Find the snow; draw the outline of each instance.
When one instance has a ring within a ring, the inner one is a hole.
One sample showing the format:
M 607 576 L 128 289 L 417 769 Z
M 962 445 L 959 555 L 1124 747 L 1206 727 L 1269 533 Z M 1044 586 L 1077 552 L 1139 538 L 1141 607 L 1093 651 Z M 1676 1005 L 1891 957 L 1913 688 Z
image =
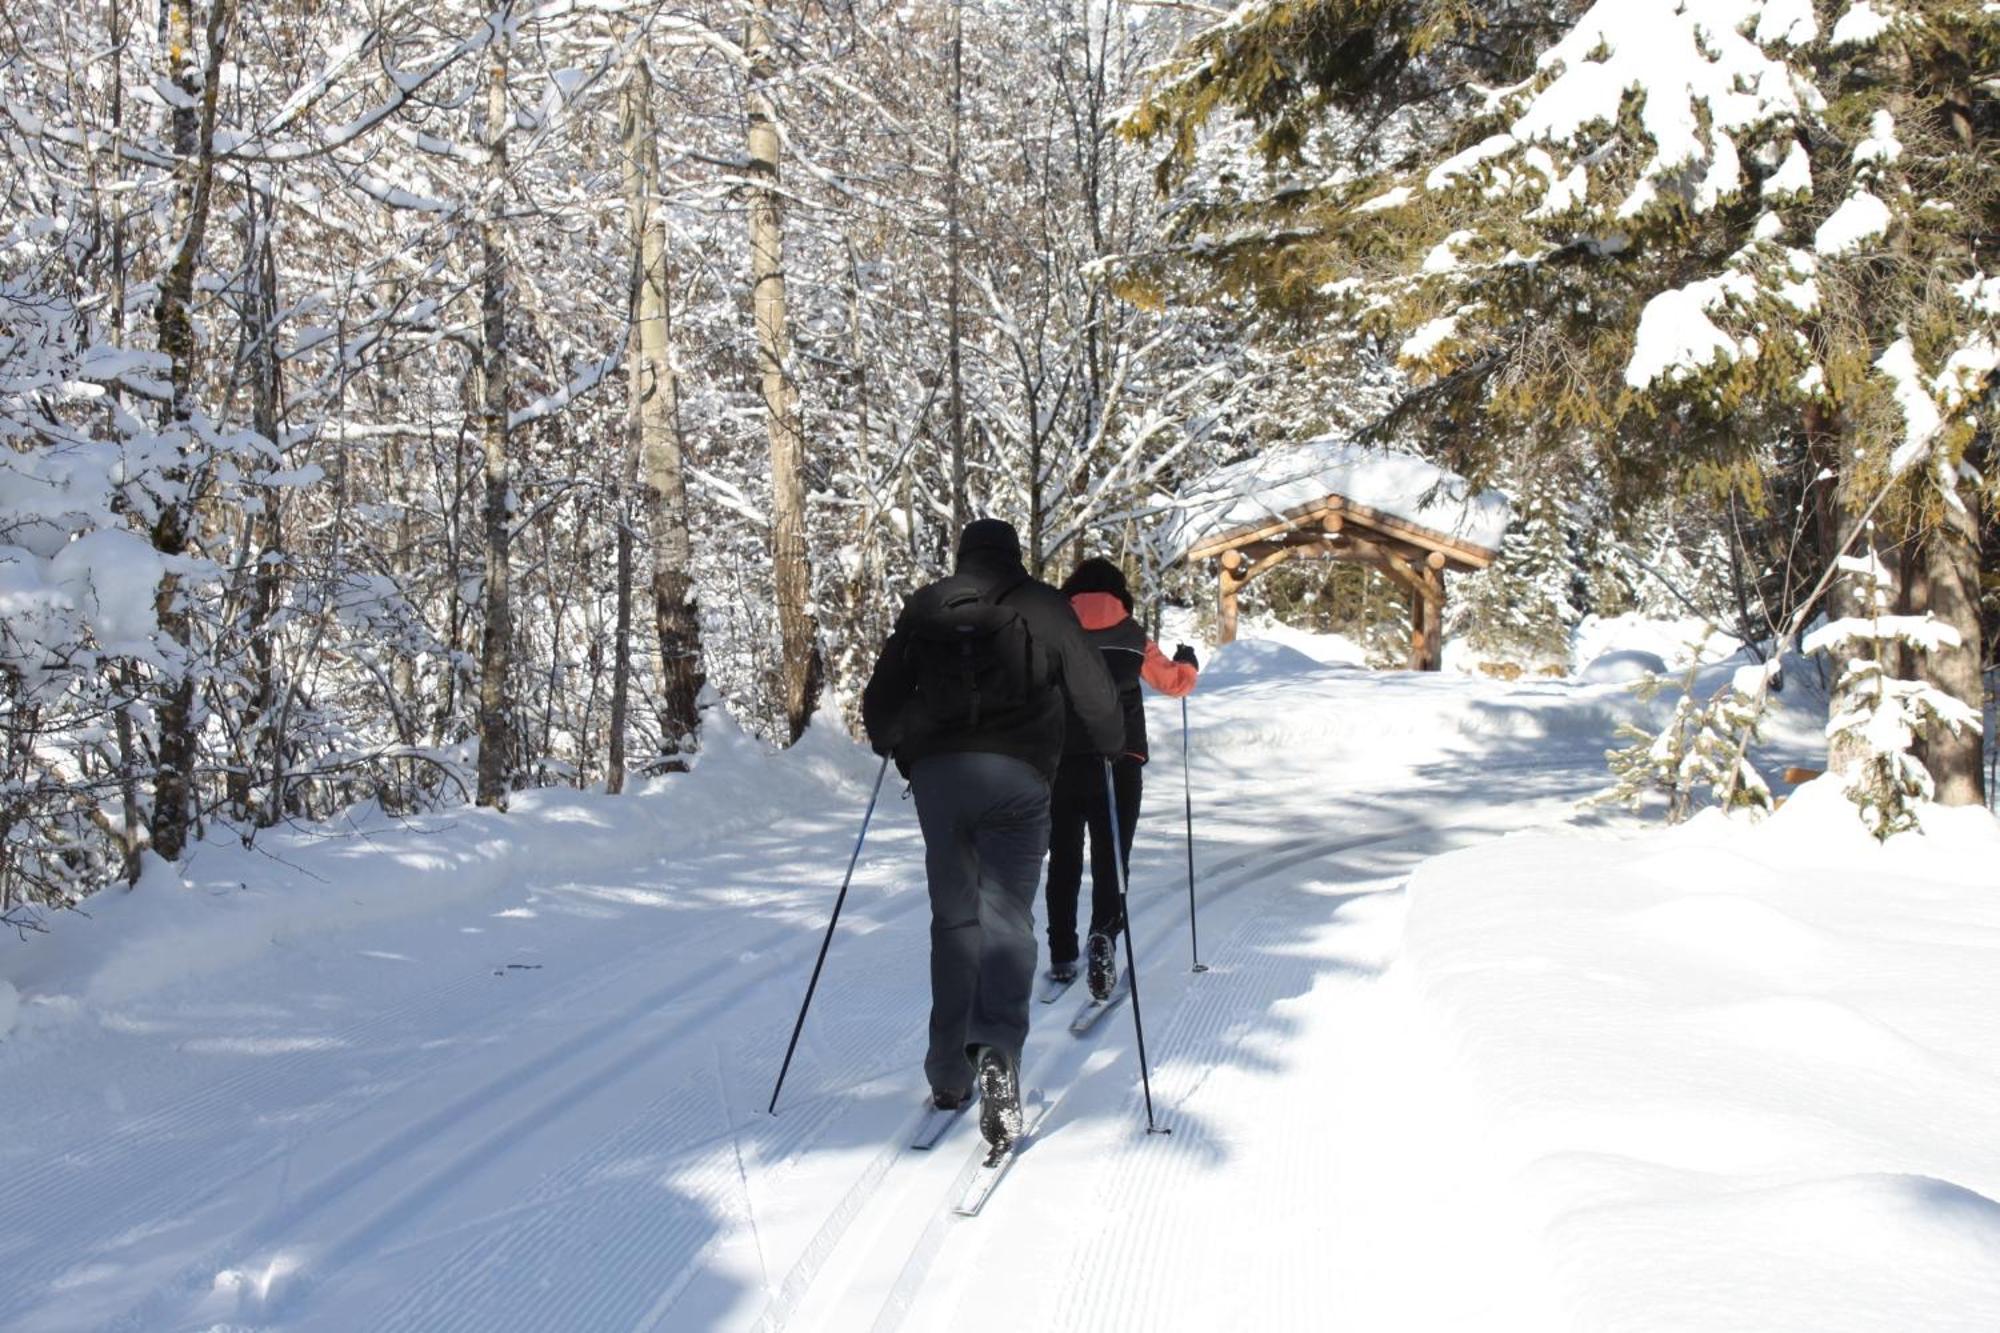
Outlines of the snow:
M 1982 1329 L 2000 1314 L 2000 1148 L 1971 1131 L 2000 1092 L 2000 1062 L 1985 1017 L 2000 998 L 2000 908 L 1984 870 L 2000 847 L 1992 817 L 1936 822 L 1927 835 L 1876 848 L 1829 780 L 1803 787 L 1763 828 L 1705 817 L 1679 829 L 1594 843 L 1548 836 L 1517 837 L 1428 863 L 1413 879 L 1404 959 L 1413 985 L 1461 1054 L 1471 1114 L 1484 1126 L 1485 1181 L 1500 1216 L 1542 1238 L 1572 1327 L 1599 1329 Z
M 1355 213 L 1365 213 L 1390 210 L 1403 206 L 1413 197 L 1413 191 L 1407 187 L 1396 187 L 1382 194 L 1373 197 L 1355 206 Z
M 1627 384 L 1642 391 L 1658 381 L 1684 378 L 1718 362 L 1733 362 L 1741 353 L 1738 343 L 1708 318 L 1708 312 L 1723 302 L 1724 290 L 1717 280 L 1705 280 L 1684 288 L 1664 291 L 1651 298 L 1641 313 L 1632 356 L 1624 373 Z
M 1038 1009 L 1023 1068 L 1045 1127 L 977 1222 L 948 1216 L 977 1159 L 969 1120 L 927 1154 L 906 1150 L 922 1090 L 928 908 L 912 806 L 885 788 L 777 1116 L 763 1109 L 877 768 L 873 757 L 824 726 L 774 754 L 717 720 L 697 769 L 629 794 L 526 792 L 509 815 L 459 809 L 399 824 L 362 809 L 330 825 L 269 831 L 253 851 L 220 836 L 0 955 L 0 1327 L 331 1329 L 1322 1328 L 1418 1329 L 1993 1328 L 2000 1318 L 2000 1146 L 1983 1129 L 1999 1090 L 2000 908 L 1989 883 L 2000 826 L 1984 811 L 1927 811 L 1924 833 L 1875 844 L 1830 782 L 1809 783 L 1759 826 L 1708 815 L 1667 831 L 1576 805 L 1607 782 L 1601 758 L 1619 720 L 1660 716 L 1619 684 L 1355 670 L 1353 645 L 1294 632 L 1214 649 L 1189 708 L 1202 961 L 1191 973 L 1175 702 L 1159 700 L 1132 886 L 1154 1107 L 1171 1136 L 1146 1135 L 1132 1030 L 1122 1011 L 1081 1042 L 1063 1031 L 1069 1008 Z M 1808 762 L 1823 719 L 1791 689 L 1760 763 Z M 1689 630 L 1597 621 L 1598 654 L 1642 653 Z
M 1892 475 L 1899 475 L 1921 460 L 1927 453 L 1943 424 L 1937 404 L 1924 384 L 1911 339 L 1906 336 L 1893 342 L 1876 361 L 1875 367 L 1894 382 L 1894 398 L 1904 418 L 1904 439 L 1892 452 L 1889 465 Z
M 1825 650 L 1851 640 L 1897 640 L 1928 653 L 1959 646 L 1961 639 L 1956 628 L 1928 613 L 1917 615 L 1880 615 L 1869 617 L 1846 617 L 1824 623 L 1807 635 L 1802 643 L 1802 650 L 1809 654 Z
M 1455 313 L 1431 320 L 1419 327 L 1401 345 L 1398 351 L 1398 359 L 1405 363 L 1422 361 L 1456 335 L 1460 315 Z
M 1973 312 L 1982 314 L 2000 316 L 2000 277 L 1990 277 L 1980 274 L 1955 286 L 1954 290 Z
M 1802 109 L 1804 100 L 1791 72 L 1741 32 L 1750 17 L 1798 31 L 1798 0 L 1785 0 L 1774 14 L 1755 0 L 1710 0 L 1689 4 L 1674 0 L 1598 0 L 1539 62 L 1556 76 L 1531 99 L 1510 130 L 1518 142 L 1576 143 L 1590 127 L 1615 123 L 1628 91 L 1641 91 L 1639 119 L 1657 154 L 1644 170 L 1648 179 L 1670 174 L 1693 163 L 1709 165 L 1691 203 L 1701 212 L 1736 194 L 1741 177 L 1733 133 Z
M 1816 230 L 1814 248 L 1822 256 L 1838 256 L 1852 252 L 1868 241 L 1886 235 L 1891 222 L 1891 214 L 1886 204 L 1867 189 L 1857 189 Z
M 1578 679 L 1591 684 L 1629 684 L 1654 676 L 1664 676 L 1668 670 L 1666 661 L 1657 654 L 1643 650 L 1626 648 L 1606 652 L 1590 660 L 1578 674 Z
M 51 574 L 81 611 L 101 649 L 110 654 L 150 655 L 149 641 L 158 629 L 155 600 L 165 569 L 164 560 L 143 537 L 126 529 L 106 528 L 82 536 L 65 546 L 49 563 Z
M 1497 550 L 1511 513 L 1505 495 L 1491 490 L 1477 492 L 1461 477 L 1415 456 L 1360 446 L 1335 437 L 1323 437 L 1298 446 L 1270 450 L 1220 470 L 1184 488 L 1177 513 L 1164 525 L 1163 548 L 1173 556 L 1183 555 L 1209 536 L 1273 520 L 1292 509 L 1320 502 L 1333 494 L 1489 551 Z
M 1877 9 L 1871 0 L 1856 0 L 1836 22 L 1829 36 L 1829 44 L 1833 49 L 1872 44 L 1888 31 L 1894 19 L 1894 11 L 1889 9 Z
M 1865 164 L 1889 164 L 1900 160 L 1904 148 L 1896 136 L 1893 114 L 1885 109 L 1879 109 L 1872 114 L 1869 134 L 1854 150 L 1852 160 L 1857 166 Z
M 1772 45 L 1784 44 L 1802 48 L 1818 36 L 1819 26 L 1812 7 L 1812 0 L 1766 0 L 1758 19 L 1756 39 L 1759 43 Z
M 1466 244 L 1476 239 L 1476 233 L 1462 229 L 1450 233 L 1430 251 L 1422 265 L 1422 272 L 1429 274 L 1439 274 L 1449 272 L 1461 266 L 1457 251 Z
M 1717 663 L 1740 650 L 1739 641 L 1697 617 L 1658 621 L 1630 613 L 1613 617 L 1587 615 L 1572 632 L 1570 657 L 1573 662 L 1589 663 L 1608 656 L 1634 653 L 1661 660 L 1668 671 L 1683 672 L 1693 665 Z
M 1813 183 L 1810 159 L 1803 146 L 1795 142 L 1790 145 L 1786 157 L 1777 170 L 1763 182 L 1761 189 L 1763 195 L 1768 198 L 1811 194 Z

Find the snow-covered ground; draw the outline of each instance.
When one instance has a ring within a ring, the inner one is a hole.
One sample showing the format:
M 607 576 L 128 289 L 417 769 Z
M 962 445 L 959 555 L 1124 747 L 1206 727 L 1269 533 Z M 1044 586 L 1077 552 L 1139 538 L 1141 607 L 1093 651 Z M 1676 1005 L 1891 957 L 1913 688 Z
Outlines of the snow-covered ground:
M 1042 1133 L 981 1218 L 949 1215 L 977 1151 L 969 1121 L 929 1155 L 905 1148 L 921 1100 L 927 914 L 913 812 L 891 777 L 777 1116 L 763 1110 L 875 769 L 866 752 L 823 734 L 780 756 L 721 730 L 698 772 L 625 798 L 534 792 L 505 817 L 473 812 L 290 833 L 248 851 L 211 841 L 179 882 L 160 872 L 0 959 L 0 1327 L 379 1329 L 1988 1329 L 2000 1326 L 2000 1041 L 2000 824 L 1971 811 L 1879 848 L 1814 786 L 1758 830 L 1711 818 L 1663 831 L 1574 807 L 1606 782 L 1601 753 L 1634 702 L 1615 685 L 1365 672 L 1305 639 L 1240 643 L 1216 655 L 1191 706 L 1203 975 L 1190 972 L 1176 707 L 1161 706 L 1133 878 L 1153 1104 L 1166 1135 L 1147 1135 L 1129 1012 L 1078 1041 L 1063 1029 L 1074 1001 L 1037 1011 L 1024 1077 L 1049 1108 Z M 1773 728 L 1775 760 L 1810 760 L 1817 719 L 1800 713 Z

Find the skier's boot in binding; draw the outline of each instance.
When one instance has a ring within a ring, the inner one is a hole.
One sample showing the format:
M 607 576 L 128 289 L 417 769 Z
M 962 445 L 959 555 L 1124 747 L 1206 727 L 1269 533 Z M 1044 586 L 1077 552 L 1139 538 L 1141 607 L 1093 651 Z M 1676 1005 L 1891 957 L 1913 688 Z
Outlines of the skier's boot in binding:
M 1108 999 L 1116 983 L 1118 973 L 1114 942 L 1110 934 L 1092 933 L 1087 941 L 1087 982 L 1092 997 L 1100 1001 Z
M 1078 973 L 1078 964 L 1075 958 L 1052 963 L 1048 971 L 1049 980 L 1063 985 L 1074 981 Z
M 1021 1134 L 1023 1121 L 1017 1071 L 1001 1050 L 989 1046 L 980 1048 L 977 1064 L 981 1134 L 995 1155 L 1010 1151 Z
M 971 1097 L 971 1091 L 967 1089 L 933 1089 L 932 1106 L 939 1111 L 953 1111 L 965 1106 Z

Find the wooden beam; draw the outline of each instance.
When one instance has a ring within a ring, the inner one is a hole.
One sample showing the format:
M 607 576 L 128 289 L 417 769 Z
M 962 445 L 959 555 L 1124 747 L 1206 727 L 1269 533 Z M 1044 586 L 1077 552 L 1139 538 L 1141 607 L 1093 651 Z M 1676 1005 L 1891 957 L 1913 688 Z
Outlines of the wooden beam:
M 1403 538 L 1425 550 L 1442 552 L 1449 561 L 1469 566 L 1468 573 L 1484 568 L 1495 559 L 1498 553 L 1418 524 L 1348 500 L 1344 509 L 1350 518 Z
M 1312 551 L 1310 547 L 1294 545 L 1284 545 L 1257 559 L 1242 575 L 1242 580 L 1246 582 L 1265 571 L 1294 557 Z
M 1286 533 L 1297 527 L 1315 523 L 1328 506 L 1323 499 L 1301 507 L 1264 524 L 1212 537 L 1189 549 L 1185 557 L 1189 561 L 1210 558 L 1227 550 L 1238 548 Z
M 1408 560 L 1385 545 L 1350 533 L 1346 537 L 1347 543 L 1357 551 L 1366 554 L 1375 560 L 1400 583 L 1416 595 L 1426 600 L 1442 597 L 1441 587 L 1434 589 Z

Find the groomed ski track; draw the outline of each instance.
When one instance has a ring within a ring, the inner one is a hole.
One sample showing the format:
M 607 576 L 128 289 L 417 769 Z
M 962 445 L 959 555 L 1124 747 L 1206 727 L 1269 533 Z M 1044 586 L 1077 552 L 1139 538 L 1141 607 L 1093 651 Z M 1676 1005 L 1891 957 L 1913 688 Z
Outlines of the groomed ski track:
M 1051 1103 L 1040 1132 L 977 1220 L 951 1214 L 978 1161 L 976 1116 L 965 1116 L 931 1152 L 913 1152 L 927 993 L 921 845 L 899 785 L 888 787 L 778 1114 L 763 1109 L 867 787 L 853 764 L 834 801 L 584 881 L 536 884 L 437 915 L 289 944 L 54 1044 L 17 1049 L 0 1068 L 0 1112 L 12 1135 L 0 1167 L 0 1328 L 689 1329 L 1493 1327 L 1524 1320 L 1539 1299 L 1517 1245 L 1471 1202 L 1479 1167 L 1393 969 L 1406 875 L 1426 857 L 1552 819 L 1601 781 L 1602 731 L 1590 706 L 1533 726 L 1503 686 L 1293 666 L 1297 679 L 1216 681 L 1196 700 L 1197 856 L 1205 975 L 1190 974 L 1177 745 L 1151 767 L 1133 873 L 1134 931 L 1160 1135 L 1146 1135 L 1129 1002 L 1080 1040 L 1065 1031 L 1071 1004 L 1034 1005 L 1023 1080 Z M 1324 744 L 1359 727 L 1381 730 L 1385 704 L 1422 740 L 1404 755 Z

